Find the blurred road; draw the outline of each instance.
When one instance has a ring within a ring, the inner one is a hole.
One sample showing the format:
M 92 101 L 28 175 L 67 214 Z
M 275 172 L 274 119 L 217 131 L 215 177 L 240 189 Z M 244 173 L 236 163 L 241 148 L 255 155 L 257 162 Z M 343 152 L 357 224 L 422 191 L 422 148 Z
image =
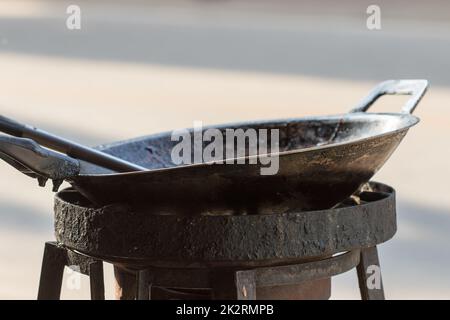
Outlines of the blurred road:
M 431 80 L 431 89 L 415 112 L 423 121 L 414 128 L 376 178 L 396 187 L 398 194 L 398 232 L 395 238 L 381 247 L 381 261 L 387 298 L 450 298 L 449 250 L 450 202 L 448 182 L 450 178 L 448 138 L 450 134 L 450 109 L 446 105 L 450 98 L 449 56 L 450 52 L 450 3 L 443 1 L 378 1 L 382 16 L 382 30 L 370 31 L 366 28 L 366 8 L 372 1 L 342 1 L 338 7 L 333 1 L 245 1 L 177 1 L 169 5 L 161 1 L 129 1 L 124 8 L 123 2 L 77 1 L 82 13 L 81 31 L 70 31 L 65 26 L 67 1 L 1 1 L 0 9 L 0 114 L 7 115 L 90 145 L 171 129 L 191 126 L 195 119 L 209 124 L 256 119 L 339 113 L 351 109 L 377 82 L 392 78 L 425 78 Z M 36 182 L 0 163 L 0 298 L 35 298 L 44 241 L 53 239 L 52 222 L 52 195 L 49 189 L 38 188 Z M 333 298 L 358 298 L 357 282 L 353 271 L 334 279 Z M 382 98 L 374 110 L 398 111 L 404 98 Z M 63 290 L 64 298 L 88 297 L 88 282 L 83 278 L 82 290 Z

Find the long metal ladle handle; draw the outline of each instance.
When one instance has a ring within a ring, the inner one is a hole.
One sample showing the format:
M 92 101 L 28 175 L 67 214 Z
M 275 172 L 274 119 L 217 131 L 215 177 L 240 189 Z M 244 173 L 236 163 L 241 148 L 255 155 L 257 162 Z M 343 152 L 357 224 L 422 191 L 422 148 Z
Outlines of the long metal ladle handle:
M 71 157 L 86 161 L 118 172 L 143 171 L 145 168 L 135 164 L 94 149 L 79 144 L 63 138 L 54 135 L 34 127 L 26 125 L 0 115 L 0 131 L 18 137 L 29 138 L 46 147 L 66 154 Z
M 402 108 L 401 111 L 403 113 L 407 113 L 411 114 L 413 112 L 427 90 L 428 84 L 428 80 L 389 80 L 383 82 L 378 85 L 353 109 L 349 112 L 363 112 L 367 111 L 372 104 L 380 97 L 387 94 L 390 95 L 410 95 L 412 96 Z

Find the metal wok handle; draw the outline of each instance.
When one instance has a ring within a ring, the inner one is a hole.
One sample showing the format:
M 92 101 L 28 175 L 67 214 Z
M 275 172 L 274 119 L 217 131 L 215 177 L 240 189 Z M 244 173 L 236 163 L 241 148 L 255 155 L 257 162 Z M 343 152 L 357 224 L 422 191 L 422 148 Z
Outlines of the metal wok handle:
M 403 113 L 407 113 L 412 114 L 417 105 L 427 90 L 428 84 L 428 80 L 388 80 L 377 85 L 355 108 L 350 111 L 351 113 L 356 112 L 363 112 L 367 111 L 372 104 L 380 97 L 387 94 L 392 95 L 410 95 L 412 96 L 402 108 L 401 111 Z
M 113 156 L 95 149 L 90 148 L 74 142 L 57 136 L 40 129 L 24 124 L 18 122 L 0 115 L 0 131 L 17 137 L 29 138 L 32 139 L 41 145 L 66 154 L 71 157 L 86 161 L 109 169 L 115 171 L 122 172 L 143 171 L 148 170 L 141 166 Z
M 54 189 L 57 189 L 64 179 L 78 175 L 80 170 L 80 164 L 78 160 L 69 157 L 42 147 L 34 141 L 30 139 L 7 136 L 0 135 L 0 158 L 4 160 L 11 165 L 23 173 L 32 177 L 37 178 L 42 187 L 47 179 L 52 179 L 54 183 Z

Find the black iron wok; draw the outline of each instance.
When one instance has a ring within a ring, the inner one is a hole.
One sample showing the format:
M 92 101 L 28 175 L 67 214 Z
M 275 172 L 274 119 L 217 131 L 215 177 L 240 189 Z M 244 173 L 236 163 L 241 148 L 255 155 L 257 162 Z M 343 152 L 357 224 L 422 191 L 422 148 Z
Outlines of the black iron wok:
M 30 140 L 24 141 L 20 138 L 4 137 L 0 140 L 0 156 L 21 171 L 35 177 L 57 180 L 57 186 L 64 179 L 91 201 L 99 205 L 105 205 L 117 202 L 126 202 L 137 208 L 141 206 L 152 207 L 157 214 L 213 214 L 217 213 L 244 214 L 248 211 L 264 213 L 275 209 L 279 211 L 324 209 L 332 207 L 353 193 L 372 177 L 385 162 L 400 143 L 409 128 L 418 123 L 419 119 L 411 114 L 424 94 L 428 84 L 426 80 L 390 80 L 380 84 L 355 108 L 346 114 L 320 117 L 267 121 L 215 126 L 219 130 L 243 128 L 266 129 L 279 129 L 279 152 L 268 156 L 279 156 L 279 172 L 274 175 L 261 175 L 261 164 L 236 164 L 232 165 L 199 163 L 190 165 L 176 165 L 172 162 L 171 151 L 178 141 L 171 141 L 171 132 L 163 133 L 100 146 L 96 149 L 149 169 L 148 171 L 117 173 L 40 147 Z M 399 113 L 366 113 L 369 107 L 381 96 L 387 94 L 407 94 L 412 96 Z M 11 152 L 11 144 L 17 144 L 28 153 Z M 36 161 L 29 161 L 35 154 L 40 156 Z

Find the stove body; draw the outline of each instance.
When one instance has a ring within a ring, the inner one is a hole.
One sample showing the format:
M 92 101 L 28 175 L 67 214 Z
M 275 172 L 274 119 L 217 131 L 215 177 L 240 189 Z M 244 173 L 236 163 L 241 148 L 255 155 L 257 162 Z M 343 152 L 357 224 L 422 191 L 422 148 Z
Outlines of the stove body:
M 331 294 L 331 277 L 357 267 L 362 298 L 384 298 L 382 287 L 372 291 L 366 288 L 367 266 L 379 265 L 376 246 L 392 238 L 396 231 L 395 192 L 391 187 L 378 183 L 370 183 L 366 189 L 332 209 L 312 211 L 299 211 L 292 207 L 282 212 L 274 211 L 268 214 L 226 215 L 201 215 L 183 216 L 166 214 L 162 215 L 118 203 L 99 208 L 94 206 L 74 190 L 63 190 L 55 197 L 55 231 L 57 243 L 48 243 L 44 257 L 39 298 L 59 298 L 58 282 L 48 280 L 49 275 L 73 263 L 85 266 L 79 270 L 91 276 L 91 293 L 93 298 L 101 298 L 103 275 L 98 267 L 104 260 L 115 265 L 118 298 L 161 299 L 165 298 L 263 299 L 327 299 Z M 51 267 L 47 261 L 53 261 Z

